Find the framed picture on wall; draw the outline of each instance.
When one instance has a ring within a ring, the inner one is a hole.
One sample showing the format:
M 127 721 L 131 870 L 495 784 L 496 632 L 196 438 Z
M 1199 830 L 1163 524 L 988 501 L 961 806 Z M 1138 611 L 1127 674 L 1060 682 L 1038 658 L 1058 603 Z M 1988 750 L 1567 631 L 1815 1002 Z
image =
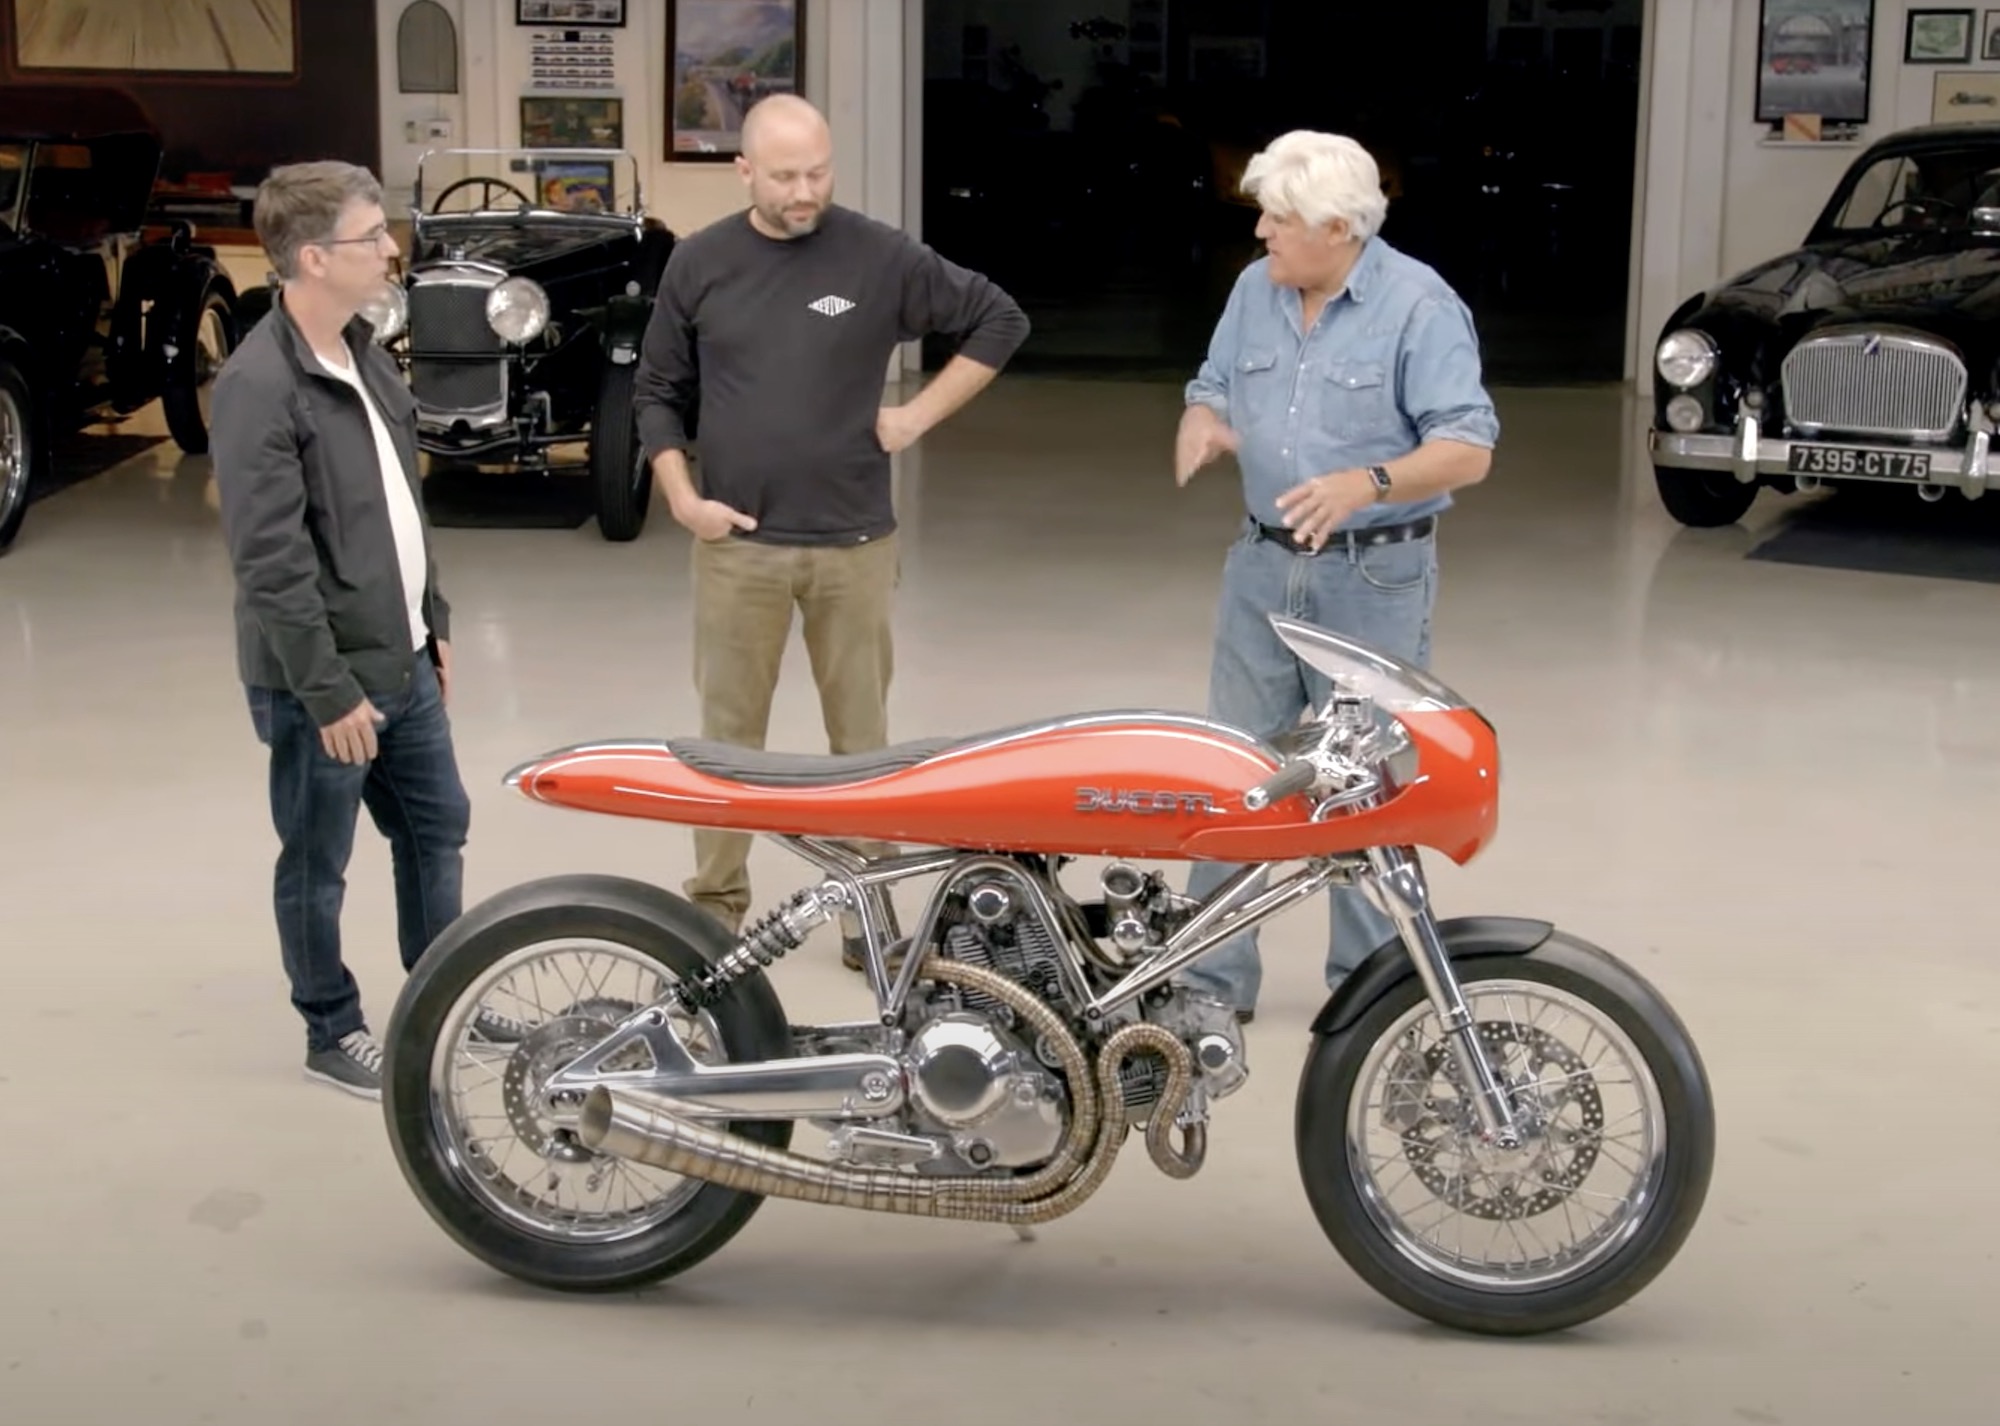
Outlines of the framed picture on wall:
M 2000 61 L 2000 10 L 1988 9 L 1984 11 L 1980 54 L 1985 61 Z
M 803 92 L 803 0 L 661 0 L 667 7 L 667 158 L 677 161 L 730 162 L 740 151 L 743 115 L 756 101 L 774 93 Z
M 626 23 L 627 0 L 515 0 L 515 23 L 519 26 L 594 27 L 623 27 Z
M 544 95 L 524 95 L 520 101 L 520 144 L 526 148 L 597 148 L 614 149 L 622 147 L 622 99 L 615 97 Z
M 1990 71 L 1939 72 L 1934 78 L 1932 123 L 1990 123 L 2000 120 L 2000 72 Z
M 1963 64 L 1970 61 L 1973 53 L 1975 11 L 1971 9 L 1912 9 L 1907 12 L 1904 62 L 1909 63 Z
M 1874 0 L 1761 0 L 1755 113 L 1758 122 L 1779 125 L 1792 114 L 1815 114 L 1823 124 L 1850 125 L 1865 123 L 1869 118 Z

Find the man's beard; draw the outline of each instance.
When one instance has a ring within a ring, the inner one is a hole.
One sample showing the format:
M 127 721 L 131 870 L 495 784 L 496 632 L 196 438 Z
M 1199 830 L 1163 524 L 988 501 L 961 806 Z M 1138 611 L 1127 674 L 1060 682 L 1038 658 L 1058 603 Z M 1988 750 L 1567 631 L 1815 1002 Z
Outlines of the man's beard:
M 809 217 L 801 219 L 792 217 L 783 206 L 763 209 L 763 216 L 771 227 L 791 237 L 808 236 L 820 226 L 825 214 L 824 207 L 816 208 Z

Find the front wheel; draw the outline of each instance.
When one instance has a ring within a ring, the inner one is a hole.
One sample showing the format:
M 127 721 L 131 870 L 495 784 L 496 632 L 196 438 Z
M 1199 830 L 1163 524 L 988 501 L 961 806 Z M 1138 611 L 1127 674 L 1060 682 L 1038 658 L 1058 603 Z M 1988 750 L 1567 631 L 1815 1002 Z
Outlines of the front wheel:
M 1295 1128 L 1300 1169 L 1309 1204 L 1338 1253 L 1378 1292 L 1413 1313 L 1457 1329 L 1495 1335 L 1529 1335 L 1580 1325 L 1628 1301 L 1666 1267 L 1691 1231 L 1706 1196 L 1713 1159 L 1714 1113 L 1705 1071 L 1685 1029 L 1655 989 L 1593 945 L 1557 933 L 1531 953 L 1454 962 L 1479 1038 L 1497 1077 L 1511 1088 L 1524 1143 L 1507 1151 L 1482 1142 L 1475 1108 L 1435 1012 L 1414 975 L 1398 981 L 1346 1028 L 1317 1038 L 1304 1065 Z
M 645 526 L 651 489 L 651 473 L 637 436 L 633 403 L 635 368 L 634 364 L 607 364 L 603 372 L 590 435 L 590 465 L 600 533 L 607 542 L 628 542 L 637 538 Z
M 1716 528 L 1736 523 L 1749 511 L 1756 498 L 1759 487 L 1756 483 L 1746 483 L 1725 472 L 1655 467 L 1656 486 L 1665 509 L 1681 524 L 1696 528 Z
M 489 1266 L 536 1285 L 575 1292 L 609 1292 L 656 1282 L 697 1265 L 741 1230 L 762 1199 L 594 1152 L 580 1144 L 572 1123 L 545 1102 L 539 1088 L 552 1073 L 607 1035 L 625 1018 L 729 953 L 733 943 L 717 922 L 683 900 L 645 883 L 595 876 L 551 878 L 515 888 L 468 912 L 438 938 L 406 981 L 384 1038 L 383 1109 L 395 1154 L 410 1188 L 449 1237 Z M 789 1024 L 767 979 L 740 980 L 715 1007 L 674 1022 L 691 1055 L 702 1063 L 736 1063 L 782 1057 L 790 1052 Z M 791 1123 L 731 1122 L 731 1131 L 777 1149 L 789 1146 Z M 650 1053 L 634 1045 L 635 1062 L 609 1061 L 605 1069 L 647 1069 Z

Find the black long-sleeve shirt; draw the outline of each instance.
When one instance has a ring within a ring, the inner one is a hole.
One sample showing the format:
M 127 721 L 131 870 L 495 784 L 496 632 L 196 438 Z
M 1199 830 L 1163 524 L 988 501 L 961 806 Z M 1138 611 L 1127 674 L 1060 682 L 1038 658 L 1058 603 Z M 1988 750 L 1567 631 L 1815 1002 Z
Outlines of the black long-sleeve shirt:
M 698 448 L 698 488 L 759 521 L 749 538 L 788 544 L 846 544 L 877 538 L 893 530 L 888 456 L 874 434 L 889 361 L 896 344 L 934 333 L 961 336 L 959 354 L 999 370 L 1028 336 L 1028 321 L 1016 303 L 992 281 L 947 261 L 906 233 L 850 209 L 830 204 L 817 231 L 788 241 L 767 238 L 740 212 L 679 242 L 664 272 L 635 377 L 636 426 L 649 462 L 663 450 Z

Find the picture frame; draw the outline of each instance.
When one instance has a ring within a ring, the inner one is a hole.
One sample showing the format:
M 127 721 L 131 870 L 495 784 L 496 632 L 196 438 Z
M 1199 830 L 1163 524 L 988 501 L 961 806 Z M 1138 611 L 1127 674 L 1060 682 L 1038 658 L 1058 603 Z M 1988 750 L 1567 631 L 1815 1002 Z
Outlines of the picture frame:
M 2000 70 L 1938 71 L 1934 76 L 1931 122 L 1939 124 L 1956 123 L 1990 123 L 2000 120 Z
M 1781 130 L 1791 115 L 1815 115 L 1825 130 L 1862 125 L 1870 120 L 1875 0 L 1822 0 L 1808 8 L 1789 0 L 1760 0 L 1754 119 Z
M 2000 62 L 2000 9 L 1988 9 L 1984 11 L 1980 52 L 1981 59 L 1988 62 Z
M 624 28 L 627 22 L 627 0 L 515 0 L 515 26 L 567 28 Z
M 1971 9 L 1927 9 L 1910 9 L 1906 15 L 1904 62 L 1908 64 L 1966 64 L 1972 60 L 1976 12 Z
M 554 94 L 528 94 L 520 97 L 520 146 L 524 148 L 584 148 L 623 149 L 623 99 L 615 96 Z
M 804 92 L 805 0 L 662 0 L 667 9 L 665 158 L 672 162 L 732 162 L 741 152 L 742 116 L 756 101 L 776 92 Z
M 616 212 L 617 197 L 614 165 L 611 160 L 597 161 L 552 158 L 538 161 L 536 172 L 537 199 L 544 208 L 561 212 Z

